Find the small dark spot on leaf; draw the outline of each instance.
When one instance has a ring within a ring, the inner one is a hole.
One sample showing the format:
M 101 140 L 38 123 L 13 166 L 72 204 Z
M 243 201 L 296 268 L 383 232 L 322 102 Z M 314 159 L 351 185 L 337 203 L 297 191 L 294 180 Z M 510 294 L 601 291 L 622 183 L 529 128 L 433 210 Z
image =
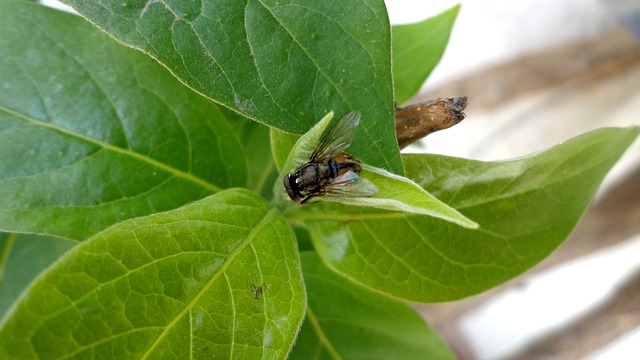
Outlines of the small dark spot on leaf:
M 254 299 L 258 300 L 263 294 L 267 289 L 267 285 L 263 283 L 262 285 L 255 286 L 257 285 L 253 284 L 252 283 L 251 287 L 253 294 Z

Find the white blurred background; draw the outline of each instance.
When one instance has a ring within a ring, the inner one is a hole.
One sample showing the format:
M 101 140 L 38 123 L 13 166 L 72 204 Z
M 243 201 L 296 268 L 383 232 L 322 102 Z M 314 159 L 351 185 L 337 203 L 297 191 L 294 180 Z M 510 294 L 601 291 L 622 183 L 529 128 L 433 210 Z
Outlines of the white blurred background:
M 591 0 L 453 1 L 386 0 L 392 24 L 415 22 L 434 15 L 458 3 L 462 5 L 445 54 L 420 94 L 409 103 L 440 97 L 468 95 L 467 119 L 453 128 L 430 135 L 421 145 L 407 149 L 487 160 L 507 159 L 541 150 L 598 127 L 640 125 L 640 33 L 632 34 L 640 28 L 640 1 Z M 607 178 L 594 202 L 569 239 L 548 259 L 524 275 L 486 293 L 456 302 L 418 307 L 430 324 L 439 331 L 461 359 L 640 359 L 640 142 L 636 142 Z

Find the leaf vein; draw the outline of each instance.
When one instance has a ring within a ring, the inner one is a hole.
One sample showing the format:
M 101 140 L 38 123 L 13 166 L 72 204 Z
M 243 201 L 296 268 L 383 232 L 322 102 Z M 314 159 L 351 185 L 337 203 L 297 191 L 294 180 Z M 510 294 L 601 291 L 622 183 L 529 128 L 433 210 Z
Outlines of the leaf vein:
M 342 358 L 326 335 L 316 316 L 309 305 L 306 310 L 306 314 L 307 318 L 318 337 L 322 345 L 327 351 L 332 358 L 337 360 L 341 360 Z
M 156 348 L 169 332 L 184 315 L 187 312 L 195 306 L 204 295 L 218 279 L 220 275 L 226 275 L 226 270 L 237 256 L 241 254 L 247 246 L 251 244 L 253 240 L 262 230 L 266 226 L 268 226 L 271 221 L 276 215 L 278 210 L 274 208 L 269 211 L 251 230 L 242 243 L 238 246 L 228 255 L 226 260 L 206 284 L 202 288 L 181 313 L 175 316 L 175 319 L 165 326 L 164 330 L 141 358 L 142 359 L 146 359 L 151 355 L 152 351 Z
M 17 118 L 30 123 L 68 136 L 102 148 L 105 150 L 127 156 L 155 167 L 166 171 L 172 173 L 176 176 L 197 184 L 208 190 L 215 192 L 221 191 L 222 187 L 209 182 L 188 172 L 183 171 L 145 155 L 135 152 L 130 149 L 124 149 L 113 145 L 90 137 L 85 135 L 74 132 L 51 123 L 46 123 L 30 117 L 28 115 L 17 112 L 0 105 L 0 110 Z

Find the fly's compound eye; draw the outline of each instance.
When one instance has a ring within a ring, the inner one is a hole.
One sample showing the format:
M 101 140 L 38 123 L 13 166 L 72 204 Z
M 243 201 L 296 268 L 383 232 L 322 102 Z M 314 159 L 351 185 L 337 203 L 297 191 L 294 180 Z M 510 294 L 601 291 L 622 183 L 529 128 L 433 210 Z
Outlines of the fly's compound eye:
M 294 175 L 289 174 L 284 177 L 283 181 L 286 192 L 290 199 L 298 203 L 302 201 L 301 196 L 300 198 L 299 188 L 297 184 L 297 177 L 295 181 L 291 181 L 292 177 L 296 177 Z

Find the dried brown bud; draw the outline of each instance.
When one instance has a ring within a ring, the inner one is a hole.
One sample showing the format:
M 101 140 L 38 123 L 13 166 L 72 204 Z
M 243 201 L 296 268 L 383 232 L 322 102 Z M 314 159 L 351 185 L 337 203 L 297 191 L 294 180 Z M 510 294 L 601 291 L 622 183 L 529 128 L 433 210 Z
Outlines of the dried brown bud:
M 442 98 L 412 105 L 401 108 L 396 108 L 395 116 L 397 140 L 400 148 L 401 149 L 433 132 L 454 126 L 465 118 L 464 110 L 467 104 L 467 97 Z

